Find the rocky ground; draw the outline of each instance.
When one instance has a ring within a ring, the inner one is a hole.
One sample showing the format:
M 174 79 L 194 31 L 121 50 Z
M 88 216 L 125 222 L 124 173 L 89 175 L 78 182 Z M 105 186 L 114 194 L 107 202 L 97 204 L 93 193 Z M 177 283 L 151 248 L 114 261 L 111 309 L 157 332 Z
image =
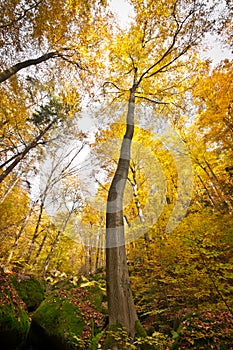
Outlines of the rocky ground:
M 119 349 L 128 349 L 131 340 L 127 338 L 127 334 L 122 329 L 114 330 L 109 330 L 107 326 L 108 321 L 104 274 L 97 274 L 89 278 L 81 277 L 77 279 L 70 279 L 49 282 L 29 275 L 22 274 L 6 273 L 0 270 L 0 349 L 7 350 L 94 350 L 100 349 L 107 350 L 111 341 L 117 342 Z M 130 345 L 130 349 L 177 350 L 188 349 L 199 350 L 203 349 L 226 350 L 233 350 L 233 328 L 232 315 L 229 310 L 196 310 L 187 309 L 176 312 L 169 310 L 154 310 L 140 320 L 146 331 L 134 344 Z

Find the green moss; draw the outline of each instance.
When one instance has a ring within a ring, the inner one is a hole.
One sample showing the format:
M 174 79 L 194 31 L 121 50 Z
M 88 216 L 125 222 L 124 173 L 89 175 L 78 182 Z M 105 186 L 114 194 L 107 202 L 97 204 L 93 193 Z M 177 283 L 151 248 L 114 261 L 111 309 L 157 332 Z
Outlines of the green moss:
M 12 282 L 19 295 L 26 305 L 28 310 L 30 311 L 34 311 L 40 304 L 44 298 L 44 289 L 42 285 L 38 280 L 33 277 L 28 277 L 22 278 L 15 276 L 12 278 Z
M 30 324 L 29 319 L 25 310 L 24 311 L 25 304 L 21 300 L 10 282 L 7 277 L 1 276 L 0 291 L 0 348 L 6 350 L 14 349 L 21 344 L 25 342 L 29 331 Z
M 27 333 L 29 329 L 29 320 L 27 315 L 25 311 L 21 310 L 16 313 L 13 305 L 1 305 L 0 308 L 0 332 L 5 331 L 10 331 L 15 330 L 20 334 L 27 334 Z
M 142 325 L 140 321 L 138 319 L 135 323 L 135 327 L 136 335 L 139 337 L 143 338 L 147 336 L 147 334 Z
M 101 335 L 101 331 L 104 324 L 104 316 L 96 310 L 89 298 L 91 296 L 89 290 L 88 292 L 83 288 L 74 288 L 71 290 L 64 290 L 55 292 L 49 297 L 44 300 L 34 314 L 32 319 L 35 331 L 39 328 L 43 330 L 44 338 L 47 338 L 53 344 L 60 344 L 62 349 L 98 349 L 97 341 Z
M 70 304 L 66 299 L 50 297 L 44 301 L 36 311 L 33 316 L 33 321 L 39 325 L 45 330 L 47 334 L 53 336 L 58 337 L 64 342 L 77 343 L 77 339 L 82 336 L 81 335 L 85 325 L 84 321 L 78 308 Z

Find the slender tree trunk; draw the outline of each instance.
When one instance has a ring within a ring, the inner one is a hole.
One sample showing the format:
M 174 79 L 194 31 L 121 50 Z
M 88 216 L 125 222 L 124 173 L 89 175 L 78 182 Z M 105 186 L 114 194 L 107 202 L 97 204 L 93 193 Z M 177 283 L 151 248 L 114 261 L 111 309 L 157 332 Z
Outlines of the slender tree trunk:
M 98 239 L 97 251 L 96 260 L 95 267 L 96 265 L 96 270 L 103 268 L 105 264 L 105 250 L 103 248 L 103 238 L 101 234 L 101 232 Z
M 60 241 L 63 231 L 58 231 L 58 232 L 53 243 L 53 245 L 52 245 L 48 255 L 47 255 L 44 265 L 43 273 L 43 277 L 45 277 L 52 258 L 54 252 L 60 242 Z
M 95 271 L 97 271 L 99 266 L 99 262 L 100 252 L 100 248 L 97 247 L 96 250 L 96 254 L 95 267 Z
M 93 263 L 93 258 L 92 260 L 93 256 L 92 258 L 93 252 L 93 247 L 92 249 L 91 245 L 89 245 L 88 250 L 88 262 L 89 270 L 89 274 L 92 274 L 93 270 L 93 265 L 92 267 Z M 91 244 L 91 239 L 90 242 L 89 244 Z
M 27 222 L 27 218 L 26 218 L 23 224 L 20 229 L 16 234 L 16 236 L 14 242 L 13 247 L 12 247 L 8 257 L 7 261 L 5 265 L 6 266 L 10 264 L 10 260 L 11 261 L 16 249 L 17 249 L 19 240 L 23 232 Z
M 197 174 L 197 176 L 206 192 L 211 204 L 214 205 L 212 206 L 216 208 L 218 207 L 210 193 L 209 190 L 203 180 L 201 176 Z
M 32 252 L 37 238 L 39 234 L 39 228 L 41 223 L 43 211 L 44 211 L 44 199 L 43 199 L 40 205 L 40 209 L 39 214 L 37 221 L 37 222 L 33 235 L 29 248 L 26 258 L 25 262 L 27 263 L 25 264 L 29 264 Z
M 225 206 L 228 210 L 228 212 L 231 212 L 233 208 L 232 206 L 231 199 L 231 197 L 229 201 L 225 194 L 224 189 L 216 174 L 215 173 L 207 160 L 205 160 L 205 162 L 212 176 L 212 177 L 215 181 L 217 189 L 218 189 L 219 195 L 222 200 L 222 201 L 225 205 Z
M 17 183 L 18 181 L 19 183 L 20 178 L 18 177 L 17 176 L 16 180 L 13 181 L 13 182 L 6 191 L 2 198 L 0 200 L 0 204 L 2 204 L 8 195 L 13 189 Z
M 34 259 L 33 264 L 34 265 L 36 265 L 37 261 L 37 259 L 38 259 L 45 244 L 48 234 L 48 229 L 46 229 L 44 236 L 41 243 L 40 244 Z
M 207 166 L 203 166 L 203 165 L 199 163 L 199 165 L 206 174 L 208 177 L 211 183 L 211 187 L 213 190 L 215 192 L 218 203 L 219 203 L 220 200 L 220 205 L 218 204 L 220 210 L 224 207 L 224 210 L 226 210 L 229 212 L 231 212 L 232 208 L 232 206 L 230 202 L 227 199 L 222 189 L 218 179 L 209 164 L 206 160 L 204 160 L 206 165 Z
M 100 233 L 97 238 L 95 250 L 96 250 L 95 259 L 95 270 L 96 272 L 99 268 L 103 267 L 102 262 L 103 258 L 102 260 L 102 242 L 101 233 Z
M 125 187 L 128 176 L 130 161 L 131 144 L 134 131 L 134 119 L 135 99 L 136 83 L 130 91 L 130 96 L 128 106 L 126 132 L 122 142 L 120 155 L 116 171 L 113 178 L 108 194 L 106 220 L 106 269 L 107 291 L 109 319 L 109 326 L 119 324 L 126 328 L 129 335 L 133 337 L 135 334 L 135 323 L 138 319 L 130 286 L 129 273 L 127 263 L 124 233 L 123 208 L 123 199 Z

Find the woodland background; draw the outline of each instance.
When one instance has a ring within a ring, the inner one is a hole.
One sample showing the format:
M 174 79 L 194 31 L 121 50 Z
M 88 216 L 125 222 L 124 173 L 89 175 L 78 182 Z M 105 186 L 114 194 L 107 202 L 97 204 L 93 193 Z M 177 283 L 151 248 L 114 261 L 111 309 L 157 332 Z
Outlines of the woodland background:
M 124 135 L 125 95 L 130 76 L 127 66 L 135 62 L 144 64 L 149 52 L 139 49 L 143 39 L 145 46 L 153 41 L 155 24 L 142 1 L 130 1 L 135 10 L 136 21 L 127 29 L 121 29 L 105 2 L 86 1 L 32 0 L 26 2 L 6 0 L 1 6 L 0 41 L 0 81 L 0 150 L 1 154 L 0 193 L 0 263 L 5 272 L 32 273 L 53 282 L 63 278 L 71 279 L 75 276 L 89 276 L 105 269 L 104 233 L 105 221 L 104 207 L 119 152 L 117 141 Z M 158 78 L 154 85 L 142 86 L 150 92 L 138 106 L 137 115 L 150 123 L 151 127 L 143 127 L 139 120 L 135 133 L 133 150 L 125 197 L 125 225 L 132 238 L 126 247 L 132 289 L 138 314 L 144 319 L 152 318 L 164 311 L 175 311 L 183 315 L 184 310 L 220 310 L 232 313 L 233 277 L 233 149 L 233 70 L 231 57 L 216 62 L 203 58 L 202 52 L 209 49 L 198 41 L 179 65 Z M 179 172 L 183 163 L 177 165 L 174 154 L 167 142 L 167 125 L 179 135 L 179 142 L 184 144 L 192 163 L 193 189 L 190 203 L 184 216 L 171 232 L 166 231 L 167 223 L 177 200 L 179 189 Z M 232 1 L 226 1 L 215 24 L 208 27 L 220 45 L 230 53 L 232 49 Z M 169 38 L 168 33 L 171 29 L 169 20 L 178 1 L 170 0 L 165 4 L 161 1 L 153 10 L 160 19 L 157 25 L 160 31 L 154 50 L 161 50 Z M 203 36 L 201 18 L 196 31 Z M 143 226 L 143 235 L 137 235 Z

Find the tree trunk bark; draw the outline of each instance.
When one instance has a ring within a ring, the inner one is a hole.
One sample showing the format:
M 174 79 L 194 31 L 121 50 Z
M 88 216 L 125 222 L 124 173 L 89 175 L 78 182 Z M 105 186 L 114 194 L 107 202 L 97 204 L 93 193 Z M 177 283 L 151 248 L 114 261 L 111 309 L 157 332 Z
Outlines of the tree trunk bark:
M 124 232 L 123 209 L 123 199 L 126 182 L 128 177 L 128 173 L 130 162 L 131 144 L 134 131 L 134 116 L 136 83 L 130 91 L 130 95 L 128 107 L 126 131 L 122 142 L 120 154 L 116 171 L 113 178 L 108 194 L 106 220 L 106 272 L 107 290 L 109 321 L 109 325 L 120 325 L 124 327 L 130 336 L 134 337 L 135 333 L 135 323 L 138 319 L 131 290 L 126 256 Z

